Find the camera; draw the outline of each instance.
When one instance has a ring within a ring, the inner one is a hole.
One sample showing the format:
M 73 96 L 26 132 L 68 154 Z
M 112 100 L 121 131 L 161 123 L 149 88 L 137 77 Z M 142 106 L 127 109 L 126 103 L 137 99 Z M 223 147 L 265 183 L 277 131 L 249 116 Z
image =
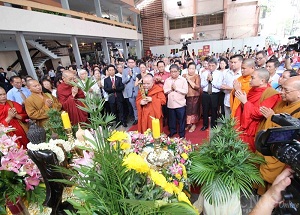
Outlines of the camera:
M 284 200 L 275 211 L 274 214 L 295 215 L 300 213 L 300 146 L 300 142 L 296 141 L 299 137 L 300 131 L 300 121 L 296 118 L 293 117 L 288 114 L 276 114 L 272 116 L 271 120 L 277 124 L 284 127 L 277 127 L 268 129 L 265 131 L 260 131 L 257 136 L 255 142 L 256 147 L 259 152 L 266 156 L 273 156 L 282 162 L 290 166 L 294 172 L 294 176 L 292 179 L 291 185 L 287 187 L 285 191 L 282 191 L 282 195 Z
M 294 39 L 296 42 L 293 44 L 291 44 L 286 47 L 286 51 L 293 51 L 300 52 L 300 36 L 295 36 L 287 38 L 290 40 Z
M 188 50 L 188 47 L 187 46 L 192 43 L 189 41 L 187 41 L 182 43 L 182 48 L 178 51 L 184 51 Z

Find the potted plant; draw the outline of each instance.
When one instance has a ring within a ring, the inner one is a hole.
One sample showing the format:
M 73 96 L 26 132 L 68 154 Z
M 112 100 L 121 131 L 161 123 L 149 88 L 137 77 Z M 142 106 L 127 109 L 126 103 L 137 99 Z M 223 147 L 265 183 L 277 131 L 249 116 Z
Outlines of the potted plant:
M 29 214 L 26 208 L 22 202 L 24 197 L 29 202 L 39 202 L 39 199 L 44 197 L 44 193 L 40 189 L 44 189 L 38 186 L 41 180 L 41 176 L 38 168 L 28 156 L 27 151 L 22 148 L 18 148 L 16 141 L 18 137 L 14 136 L 9 136 L 7 133 L 13 128 L 8 128 L 0 124 L 0 156 L 1 160 L 0 167 L 0 214 L 6 214 L 5 207 L 8 207 L 13 214 Z
M 191 154 L 191 159 L 192 165 L 188 175 L 195 184 L 201 186 L 200 198 L 203 197 L 203 206 L 204 214 L 214 215 L 221 214 L 241 214 L 240 197 L 241 191 L 247 198 L 252 192 L 252 188 L 253 184 L 263 184 L 257 165 L 264 162 L 263 158 L 250 151 L 247 144 L 246 144 L 239 138 L 239 134 L 235 128 L 235 120 L 233 119 L 224 118 L 220 120 L 221 125 L 214 129 L 213 130 L 211 139 L 200 147 L 199 150 L 195 151 Z

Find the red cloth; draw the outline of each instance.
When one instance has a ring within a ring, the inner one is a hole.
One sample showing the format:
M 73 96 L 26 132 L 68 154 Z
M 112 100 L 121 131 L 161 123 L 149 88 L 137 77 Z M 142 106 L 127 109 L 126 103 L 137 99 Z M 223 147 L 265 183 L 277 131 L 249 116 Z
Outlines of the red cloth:
M 4 120 L 7 118 L 9 109 L 12 108 L 11 105 L 7 102 L 4 104 L 0 104 L 0 123 L 4 125 L 5 126 L 11 126 L 17 129 L 7 134 L 13 136 L 14 134 L 19 137 L 20 137 L 17 141 L 17 143 L 19 147 L 23 146 L 24 149 L 27 149 L 27 144 L 29 141 L 27 137 L 26 133 L 23 128 L 20 124 L 18 119 L 15 118 L 11 119 L 9 123 L 8 123 Z M 28 119 L 28 117 L 26 113 L 20 104 L 16 103 L 17 102 L 10 101 L 13 106 L 16 110 L 18 114 L 22 117 L 22 120 L 21 121 L 25 123 L 25 119 Z
M 76 125 L 81 122 L 88 122 L 88 113 L 78 108 L 77 106 L 84 106 L 84 104 L 80 101 L 77 99 L 84 98 L 85 98 L 84 92 L 80 89 L 78 89 L 78 93 L 74 98 L 72 95 L 72 88 L 73 86 L 63 83 L 62 83 L 58 85 L 57 92 L 57 96 L 59 101 L 62 105 L 63 109 L 67 112 L 68 112 L 72 125 Z
M 264 117 L 259 110 L 262 105 L 269 108 L 273 108 L 280 99 L 280 95 L 276 91 L 270 87 L 263 87 L 259 88 L 255 87 L 251 88 L 247 95 L 247 101 L 244 105 L 240 104 L 236 111 L 235 117 L 237 121 L 237 128 L 244 133 L 239 136 L 244 142 L 248 143 L 250 149 L 254 152 L 256 150 L 254 141 L 257 130 L 259 124 L 264 118 Z
M 160 124 L 161 132 L 163 127 L 162 121 L 163 117 L 162 110 L 162 105 L 166 104 L 166 99 L 165 95 L 163 91 L 163 88 L 157 85 L 153 85 L 153 87 L 148 91 L 148 95 L 147 96 L 152 98 L 152 102 L 150 102 L 146 105 L 140 105 L 142 98 L 140 91 L 139 91 L 136 99 L 136 103 L 138 114 L 138 130 L 140 133 L 144 133 L 148 128 L 152 129 L 152 120 L 150 116 L 154 117 L 160 120 Z
M 170 73 L 165 71 L 163 73 L 159 72 L 155 74 L 154 75 L 154 79 L 156 84 L 157 84 L 161 87 L 165 86 L 164 85 L 165 80 L 170 77 Z M 160 82 L 162 81 L 156 81 L 157 77 L 158 79 L 159 77 L 164 81 Z

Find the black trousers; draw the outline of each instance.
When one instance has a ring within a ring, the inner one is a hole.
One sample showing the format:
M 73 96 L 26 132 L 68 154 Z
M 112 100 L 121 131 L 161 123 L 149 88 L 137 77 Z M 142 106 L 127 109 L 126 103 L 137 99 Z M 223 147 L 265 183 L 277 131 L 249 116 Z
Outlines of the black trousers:
M 110 112 L 113 113 L 116 117 L 116 122 L 126 123 L 123 120 L 123 102 L 119 101 L 115 101 L 115 103 L 109 103 L 110 108 Z
M 211 127 L 217 126 L 216 125 L 217 113 L 218 109 L 218 105 L 219 93 L 214 93 L 209 95 L 207 92 L 203 92 L 202 99 L 203 117 L 203 126 L 207 126 L 208 128 L 208 124 L 209 110 L 211 113 Z
M 174 134 L 177 133 L 177 122 L 178 120 L 179 128 L 179 134 L 180 138 L 185 137 L 185 133 L 186 115 L 186 108 L 185 106 L 183 107 L 177 108 L 171 109 L 173 108 L 168 108 L 169 118 L 169 124 L 170 134 Z

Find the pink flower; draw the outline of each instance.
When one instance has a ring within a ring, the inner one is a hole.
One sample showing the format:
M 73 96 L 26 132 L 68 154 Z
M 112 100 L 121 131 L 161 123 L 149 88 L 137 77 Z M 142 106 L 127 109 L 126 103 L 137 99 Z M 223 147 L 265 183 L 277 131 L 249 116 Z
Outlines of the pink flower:
M 79 167 L 79 165 L 82 165 L 91 167 L 93 166 L 93 162 L 94 154 L 93 152 L 89 152 L 85 150 L 83 152 L 84 157 L 83 155 L 83 158 L 75 159 L 74 159 L 73 163 L 74 161 L 74 166 Z
M 1 165 L 0 170 L 3 170 L 12 171 L 18 174 L 19 173 L 19 169 L 21 166 L 16 164 L 16 163 L 12 161 L 6 157 L 3 156 L 1 159 Z
M 180 160 L 180 163 L 184 164 L 186 162 L 182 157 Z
M 179 184 L 180 183 L 176 180 L 174 180 L 173 182 L 177 187 Z
M 24 179 L 26 186 L 26 191 L 30 190 L 34 190 L 34 186 L 37 186 L 39 183 L 40 182 L 40 178 L 38 174 L 34 174 L 33 176 L 27 177 Z

